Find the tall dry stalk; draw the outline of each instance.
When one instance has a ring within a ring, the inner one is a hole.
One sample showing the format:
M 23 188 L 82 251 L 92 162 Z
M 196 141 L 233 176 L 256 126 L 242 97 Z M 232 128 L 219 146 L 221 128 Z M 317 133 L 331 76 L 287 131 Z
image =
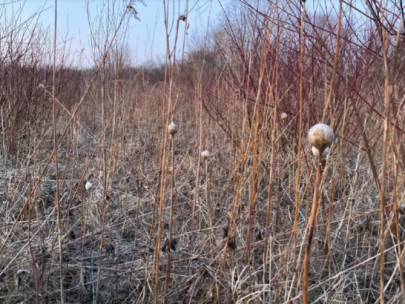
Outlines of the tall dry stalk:
M 277 122 L 278 94 L 278 52 L 280 44 L 280 25 L 279 27 L 280 20 L 277 5 L 278 7 L 278 2 L 276 3 L 277 17 L 277 26 L 276 52 L 276 56 L 273 73 L 273 81 L 274 85 L 270 87 L 274 90 L 274 94 L 271 94 L 273 101 L 273 117 L 272 124 L 271 143 L 270 166 L 270 174 L 268 188 L 268 197 L 266 213 L 265 236 L 264 244 L 263 263 L 263 282 L 265 282 L 267 260 L 268 248 L 268 239 L 270 235 L 270 215 L 272 207 L 272 197 L 274 177 L 277 167 L 279 166 L 277 156 L 276 150 L 279 145 L 279 138 L 277 138 Z M 271 261 L 269 261 L 269 269 L 271 266 Z M 268 300 L 271 301 L 271 296 Z M 269 277 L 271 274 L 269 272 Z M 277 213 L 276 216 L 277 219 Z
M 214 212 L 212 209 L 212 204 L 210 200 L 209 193 L 209 179 L 208 172 L 209 174 L 208 168 L 209 158 L 206 158 L 205 161 L 205 179 L 206 183 L 205 188 L 205 194 L 206 200 L 207 212 L 209 223 L 210 229 L 214 237 L 212 214 Z
M 197 124 L 196 124 L 198 151 L 197 167 L 195 180 L 194 201 L 193 199 L 192 214 L 193 228 L 196 229 L 196 223 L 201 221 L 196 219 L 195 211 L 198 201 L 199 178 L 200 173 L 202 145 L 202 95 L 200 85 L 199 83 L 197 86 L 197 92 L 194 94 L 195 98 L 195 108 L 196 118 Z
M 164 126 L 168 126 L 168 118 L 170 117 L 173 122 L 174 114 L 174 105 L 172 100 L 172 96 L 174 88 L 174 75 L 176 64 L 176 53 L 180 19 L 177 19 L 173 50 L 173 59 L 171 55 L 170 42 L 170 34 L 168 22 L 169 20 L 168 10 L 170 3 L 166 5 L 166 1 L 163 0 L 164 14 L 166 37 L 166 51 L 165 74 L 164 87 L 163 89 L 164 93 L 163 110 L 162 112 L 163 118 L 162 122 Z M 162 226 L 164 202 L 167 178 L 169 160 L 166 154 L 167 146 L 167 131 L 162 132 L 163 138 L 161 147 L 163 152 L 161 156 L 162 158 L 162 166 L 163 170 L 160 185 L 160 198 L 158 230 L 155 263 L 155 302 L 158 303 L 159 297 L 159 271 L 160 249 Z M 165 104 L 167 100 L 169 113 L 165 113 Z M 167 301 L 167 296 L 165 293 L 165 301 Z M 166 284 L 168 284 L 166 279 Z
M 313 201 L 309 223 L 309 229 L 308 238 L 305 257 L 304 262 L 303 288 L 302 295 L 304 304 L 308 304 L 308 280 L 310 259 L 311 247 L 312 239 L 316 221 L 318 209 L 318 202 L 319 190 L 321 182 L 322 176 L 322 158 L 325 157 L 324 152 L 331 148 L 329 148 L 333 142 L 335 137 L 334 133 L 330 127 L 324 124 L 320 123 L 315 125 L 309 130 L 308 137 L 308 142 L 312 147 L 312 152 L 314 153 L 317 163 L 317 171 L 315 187 Z
M 295 186 L 295 208 L 294 225 L 292 233 L 294 238 L 294 260 L 297 261 L 297 231 L 299 211 L 298 207 L 299 197 L 299 187 L 301 176 L 301 159 L 302 143 L 303 121 L 303 100 L 304 96 L 303 89 L 303 72 L 304 64 L 303 60 L 304 44 L 304 39 L 303 35 L 304 31 L 305 9 L 305 1 L 301 1 L 301 17 L 300 21 L 299 44 L 300 55 L 299 70 L 299 94 L 300 98 L 299 103 L 299 124 L 298 139 L 297 162 L 297 168 Z
M 385 195 L 385 180 L 387 171 L 388 151 L 388 142 L 389 106 L 390 104 L 389 99 L 386 95 L 386 117 L 384 123 L 383 143 L 382 166 L 382 170 L 380 184 L 380 240 L 380 303 L 383 304 L 385 302 L 384 298 L 385 274 L 385 225 L 386 210 Z M 388 84 L 386 82 L 386 92 L 388 88 Z M 388 78 L 388 75 L 385 76 Z
M 167 252 L 166 275 L 165 282 L 165 286 L 164 303 L 167 304 L 168 302 L 168 296 L 169 286 L 171 267 L 171 253 L 172 245 L 173 237 L 172 239 L 173 221 L 173 207 L 174 189 L 175 185 L 174 184 L 174 159 L 175 139 L 175 135 L 171 133 L 171 149 L 172 147 L 171 156 L 171 161 L 172 165 L 171 172 L 171 184 L 170 205 L 169 226 L 169 230 Z
M 29 200 L 28 209 L 28 237 L 29 249 L 32 261 L 32 265 L 34 270 L 35 280 L 36 301 L 36 304 L 39 304 L 39 295 L 40 297 L 39 287 L 38 268 L 36 264 L 31 242 L 31 218 L 32 212 L 31 199 Z M 28 193 L 32 192 L 31 191 L 32 181 L 32 177 L 30 173 L 29 178 L 29 184 Z
M 393 59 L 392 74 L 387 53 L 388 51 L 389 40 L 385 31 L 381 30 L 380 35 L 383 57 L 384 61 L 385 75 L 384 91 L 385 103 L 383 141 L 382 161 L 381 170 L 382 170 L 380 182 L 380 257 L 380 303 L 385 304 L 384 294 L 385 280 L 385 261 L 386 255 L 385 253 L 386 241 L 385 218 L 389 216 L 390 207 L 386 206 L 385 197 L 385 182 L 387 171 L 389 137 L 389 128 L 391 123 L 390 118 L 390 111 L 391 101 L 394 92 L 393 85 L 393 75 L 395 75 L 395 71 L 397 58 L 400 33 L 401 27 L 399 27 L 393 53 Z M 385 22 L 385 18 L 383 14 L 383 22 Z
M 319 187 L 320 185 L 322 174 L 321 170 L 322 168 L 322 153 L 319 154 L 317 161 L 317 171 L 315 187 L 312 207 L 310 220 L 309 225 L 309 232 L 304 263 L 304 274 L 303 283 L 302 300 L 304 304 L 308 304 L 308 279 L 309 269 L 310 255 L 312 239 L 314 230 L 317 212 L 318 206 Z
M 58 144 L 57 139 L 56 110 L 55 94 L 56 78 L 56 57 L 57 49 L 56 51 L 57 33 L 57 0 L 55 0 L 54 19 L 54 30 L 53 53 L 53 58 L 52 91 L 52 95 L 53 131 L 54 151 L 55 151 L 54 155 L 56 175 L 56 182 L 55 205 L 57 210 L 58 232 L 59 258 L 60 280 L 60 291 L 61 303 L 64 304 L 63 276 L 63 267 L 62 244 L 62 228 L 60 215 L 59 188 L 59 177 L 58 154 Z
M 105 220 L 107 205 L 108 181 L 107 167 L 106 150 L 106 137 L 104 132 L 102 139 L 102 170 L 103 174 L 102 178 L 103 186 L 103 202 L 101 232 L 101 237 L 99 249 L 99 257 L 102 258 L 102 251 L 104 244 L 104 238 Z M 105 80 L 105 71 L 104 67 L 101 71 L 101 103 L 102 129 L 105 129 L 105 124 L 106 119 L 105 112 L 105 85 L 106 87 Z M 98 298 L 99 286 L 101 275 L 101 262 L 98 266 L 97 276 L 97 280 L 95 296 L 96 302 Z
M 162 171 L 160 183 L 160 188 L 159 201 L 157 201 L 159 214 L 158 222 L 157 243 L 156 247 L 155 260 L 155 300 L 156 304 L 158 303 L 159 297 L 159 267 L 161 244 L 162 225 L 163 219 L 163 213 L 165 196 L 167 177 L 168 166 L 167 147 L 167 141 L 166 136 L 162 142 L 163 147 L 162 150 L 163 152 L 161 156 L 162 158 Z M 167 122 L 167 119 L 164 119 L 163 123 Z M 167 135 L 167 132 L 164 132 L 164 135 Z
M 335 77 L 337 69 L 339 57 L 340 45 L 341 26 L 342 14 L 342 4 L 343 0 L 340 0 L 339 3 L 338 24 L 337 36 L 336 41 L 336 48 L 333 68 L 332 75 L 330 83 L 330 88 L 327 100 L 325 104 L 325 105 L 322 118 L 322 122 L 326 122 L 326 118 L 329 107 L 329 105 L 332 99 L 334 91 L 335 79 Z
M 399 268 L 400 276 L 401 293 L 404 304 L 405 302 L 405 284 L 403 276 L 402 260 L 402 256 L 403 246 L 401 240 L 399 218 L 398 214 L 399 210 L 397 192 L 397 183 L 398 169 L 398 165 L 395 165 L 396 159 L 395 154 L 395 150 L 393 142 L 393 134 L 391 124 L 389 129 L 390 133 L 390 137 L 391 157 L 391 161 L 393 180 L 393 206 L 392 213 L 390 217 L 390 221 L 394 220 L 394 223 L 391 224 L 392 230 L 397 239 L 397 263 L 398 261 L 397 267 Z

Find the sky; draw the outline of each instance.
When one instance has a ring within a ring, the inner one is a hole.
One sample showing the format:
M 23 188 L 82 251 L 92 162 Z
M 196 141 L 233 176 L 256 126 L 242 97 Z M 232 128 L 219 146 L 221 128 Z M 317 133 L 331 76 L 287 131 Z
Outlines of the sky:
M 163 0 L 137 0 L 135 7 L 139 20 L 131 16 L 129 20 L 128 42 L 133 65 L 139 65 L 150 60 L 156 60 L 163 61 L 166 51 L 166 38 L 165 34 Z M 129 0 L 57 0 L 58 12 L 58 34 L 60 38 L 67 37 L 71 44 L 71 53 L 73 57 L 80 53 L 84 54 L 82 64 L 88 66 L 92 64 L 90 42 L 90 32 L 86 4 L 89 3 L 91 19 L 95 19 L 100 12 L 103 4 L 108 1 L 122 4 L 120 12 Z M 233 1 L 238 0 L 188 0 L 190 12 L 188 18 L 189 25 L 188 37 L 192 38 L 197 32 L 204 33 L 208 25 L 215 24 L 219 13 Z M 21 20 L 25 20 L 39 10 L 43 10 L 38 20 L 44 28 L 49 28 L 52 34 L 54 29 L 54 6 L 55 0 L 0 0 L 0 8 L 6 8 L 8 16 L 12 11 L 23 5 Z M 334 5 L 338 9 L 339 0 L 306 0 L 307 9 Z M 175 3 L 176 7 L 174 17 L 172 4 L 170 8 L 170 21 L 184 13 L 186 0 L 165 0 L 166 2 Z M 179 40 L 181 45 L 176 49 L 181 49 L 185 23 L 180 21 Z M 188 39 L 189 43 L 194 40 Z M 174 37 L 172 34 L 172 43 Z
M 163 58 L 166 51 L 166 42 L 164 20 L 163 0 L 141 0 L 145 3 L 137 2 L 135 8 L 138 13 L 137 16 L 141 21 L 131 17 L 129 26 L 128 41 L 133 57 L 134 64 L 145 62 L 150 59 Z M 62 37 L 68 37 L 71 44 L 72 50 L 82 51 L 89 60 L 90 53 L 90 31 L 86 6 L 87 0 L 57 0 L 58 16 L 58 34 Z M 225 7 L 230 0 L 189 0 L 189 8 L 193 8 L 188 17 L 189 27 L 188 32 L 189 34 L 201 31 L 210 23 L 215 22 L 215 18 L 222 9 L 221 4 Z M 0 5 L 5 6 L 8 14 L 23 4 L 21 20 L 25 20 L 38 10 L 43 10 L 39 18 L 39 20 L 44 28 L 50 28 L 52 33 L 54 29 L 54 0 L 0 0 Z M 91 17 L 96 18 L 99 13 L 103 3 L 108 0 L 90 0 L 89 5 Z M 180 0 L 180 9 L 178 9 L 178 1 L 176 0 L 176 9 L 175 14 L 176 18 L 184 12 L 186 1 Z M 185 23 L 181 22 L 181 27 L 179 33 L 183 36 Z M 128 0 L 115 0 L 119 3 L 128 3 Z

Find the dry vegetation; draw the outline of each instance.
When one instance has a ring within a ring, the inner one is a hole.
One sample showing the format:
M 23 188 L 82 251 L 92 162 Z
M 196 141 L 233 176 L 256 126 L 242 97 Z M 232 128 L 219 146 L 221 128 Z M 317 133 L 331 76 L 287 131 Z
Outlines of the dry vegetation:
M 73 56 L 64 37 L 54 37 L 37 22 L 38 12 L 25 21 L 1 4 L 0 124 L 0 303 L 360 303 L 405 303 L 403 242 L 405 235 L 405 207 L 403 186 L 405 182 L 404 116 L 405 88 L 404 6 L 401 0 L 366 0 L 364 4 L 343 0 L 308 6 L 299 1 L 233 1 L 217 16 L 210 16 L 216 23 L 201 33 L 188 33 L 188 6 L 165 1 L 166 29 L 168 44 L 166 63 L 133 67 L 130 49 L 127 45 L 130 20 L 140 22 L 136 8 L 141 2 L 105 1 L 105 9 L 97 14 L 89 11 L 89 24 L 92 29 L 92 68 L 78 68 L 83 60 L 80 54 Z M 321 121 L 333 128 L 336 138 L 325 158 L 314 159 L 307 137 L 309 127 Z M 178 131 L 169 134 L 168 127 L 173 120 L 178 126 Z

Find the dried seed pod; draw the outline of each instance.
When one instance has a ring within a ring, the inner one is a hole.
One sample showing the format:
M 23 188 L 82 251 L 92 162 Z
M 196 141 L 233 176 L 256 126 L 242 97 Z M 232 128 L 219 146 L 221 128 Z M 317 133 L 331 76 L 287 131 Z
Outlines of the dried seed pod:
M 206 150 L 201 153 L 201 157 L 205 160 L 207 159 L 211 156 L 209 151 L 207 150 Z
M 323 154 L 324 150 L 330 146 L 333 142 L 335 138 L 333 130 L 328 126 L 326 124 L 320 123 L 315 125 L 309 130 L 308 136 L 308 140 L 310 145 L 318 150 L 318 152 Z
M 284 111 L 281 115 L 281 118 L 283 121 L 287 119 L 288 117 L 288 116 Z
M 91 188 L 92 189 L 93 186 L 92 183 L 91 184 L 88 180 L 85 185 L 85 188 L 88 192 Z
M 178 126 L 173 122 L 171 122 L 168 127 L 168 133 L 172 136 L 174 136 L 178 131 Z

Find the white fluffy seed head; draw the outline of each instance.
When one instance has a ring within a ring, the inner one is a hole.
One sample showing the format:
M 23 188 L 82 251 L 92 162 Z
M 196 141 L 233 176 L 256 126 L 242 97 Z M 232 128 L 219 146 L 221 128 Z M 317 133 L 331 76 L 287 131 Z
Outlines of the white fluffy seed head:
M 283 120 L 287 119 L 288 115 L 287 114 L 283 112 L 281 115 L 281 119 Z
M 88 180 L 85 185 L 85 188 L 88 192 L 91 188 L 92 189 L 93 186 L 92 183 L 91 184 Z
M 178 132 L 178 126 L 173 122 L 171 122 L 168 127 L 168 133 L 173 136 Z
M 209 158 L 210 156 L 210 152 L 207 150 L 206 150 L 201 153 L 201 157 L 205 160 Z
M 335 138 L 333 130 L 327 125 L 322 123 L 319 123 L 310 128 L 308 135 L 308 138 L 309 144 L 323 154 L 324 150 L 332 144 Z
M 312 152 L 315 157 L 319 157 L 319 153 L 318 149 L 313 146 L 312 147 Z M 328 147 L 323 151 L 322 156 L 322 158 L 326 158 L 326 157 L 329 153 L 330 152 L 330 148 Z

